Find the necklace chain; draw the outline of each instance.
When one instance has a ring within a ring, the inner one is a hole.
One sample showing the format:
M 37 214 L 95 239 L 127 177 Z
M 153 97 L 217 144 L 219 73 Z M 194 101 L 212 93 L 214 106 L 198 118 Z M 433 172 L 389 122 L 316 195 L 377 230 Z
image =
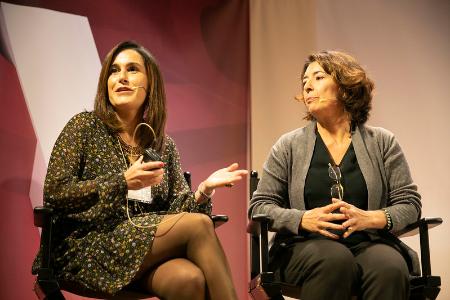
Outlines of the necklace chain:
M 117 135 L 121 149 L 124 153 L 128 157 L 131 164 L 135 162 L 137 159 L 142 153 L 142 148 L 139 146 L 133 146 L 126 143 L 118 133 Z

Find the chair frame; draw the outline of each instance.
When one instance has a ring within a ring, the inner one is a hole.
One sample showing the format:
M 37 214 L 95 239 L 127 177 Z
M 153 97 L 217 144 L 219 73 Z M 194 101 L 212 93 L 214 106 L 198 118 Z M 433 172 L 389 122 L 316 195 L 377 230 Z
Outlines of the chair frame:
M 283 295 L 291 297 L 299 297 L 301 287 L 294 286 L 283 282 L 275 282 L 273 272 L 269 272 L 269 253 L 268 238 L 269 224 L 270 220 L 268 215 L 258 214 L 253 216 L 247 227 L 247 231 L 250 235 L 250 261 L 251 267 L 250 274 L 249 293 L 253 299 L 284 299 Z M 427 299 L 435 299 L 440 291 L 441 277 L 431 275 L 431 265 L 428 230 L 439 225 L 443 222 L 442 218 L 421 218 L 421 219 L 396 233 L 396 237 L 405 237 L 419 234 L 420 240 L 421 268 L 421 276 L 410 276 L 410 300 Z M 252 171 L 250 175 L 250 200 L 257 187 L 259 180 L 257 171 Z
M 34 226 L 42 228 L 40 243 L 40 247 L 42 252 L 41 266 L 37 272 L 37 277 L 34 286 L 34 291 L 40 300 L 66 300 L 61 291 L 63 290 L 90 298 L 103 299 L 125 300 L 126 299 L 145 299 L 155 296 L 130 288 L 125 288 L 112 297 L 104 293 L 94 291 L 82 288 L 81 286 L 66 286 L 57 281 L 51 262 L 52 227 L 55 221 L 54 215 L 52 209 L 44 206 L 38 206 L 33 209 L 34 217 Z M 228 221 L 228 216 L 224 215 L 211 215 L 215 228 L 216 228 Z M 184 172 L 184 176 L 188 184 L 191 189 L 191 174 L 188 172 Z

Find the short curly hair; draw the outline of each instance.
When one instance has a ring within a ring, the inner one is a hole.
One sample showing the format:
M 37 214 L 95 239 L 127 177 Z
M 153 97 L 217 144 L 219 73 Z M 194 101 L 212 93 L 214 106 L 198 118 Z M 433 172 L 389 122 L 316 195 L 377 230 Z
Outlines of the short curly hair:
M 316 62 L 322 67 L 327 74 L 331 75 L 338 86 L 338 100 L 342 102 L 345 110 L 350 114 L 352 126 L 356 126 L 364 124 L 368 119 L 371 108 L 372 94 L 374 87 L 373 81 L 367 76 L 366 72 L 358 62 L 351 56 L 345 53 L 337 51 L 321 51 L 321 52 L 310 54 L 307 59 L 304 65 L 301 77 L 302 79 L 310 63 Z M 305 119 L 310 120 L 316 119 L 308 112 Z

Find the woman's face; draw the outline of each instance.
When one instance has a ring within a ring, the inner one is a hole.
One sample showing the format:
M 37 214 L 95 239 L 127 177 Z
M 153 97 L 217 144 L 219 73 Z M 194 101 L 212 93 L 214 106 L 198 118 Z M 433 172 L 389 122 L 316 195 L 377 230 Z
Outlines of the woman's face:
M 322 111 L 338 106 L 341 103 L 337 100 L 338 96 L 338 86 L 333 77 L 325 72 L 318 62 L 314 62 L 308 65 L 302 80 L 303 84 L 303 100 L 309 112 L 314 116 Z
M 110 69 L 110 73 L 107 84 L 108 88 L 109 101 L 117 112 L 125 112 L 136 113 L 141 107 L 145 101 L 148 82 L 144 61 L 142 57 L 137 51 L 130 49 L 126 49 L 118 54 L 112 64 Z

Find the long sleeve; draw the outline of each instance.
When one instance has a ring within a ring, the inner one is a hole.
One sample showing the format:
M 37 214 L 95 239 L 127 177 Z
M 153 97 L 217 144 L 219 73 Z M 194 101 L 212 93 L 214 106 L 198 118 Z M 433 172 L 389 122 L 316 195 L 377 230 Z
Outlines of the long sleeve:
M 73 117 L 64 128 L 57 140 L 53 149 L 47 172 L 44 189 L 45 204 L 57 210 L 65 213 L 76 219 L 92 219 L 98 217 L 103 209 L 112 207 L 117 199 L 124 199 L 126 191 L 126 184 L 124 176 L 120 169 L 112 166 L 110 153 L 113 152 L 113 145 L 108 142 L 108 136 L 104 134 L 105 129 L 93 115 L 88 113 L 82 113 Z
M 393 225 L 392 231 L 399 230 L 414 222 L 420 218 L 421 212 L 421 199 L 420 195 L 417 191 L 417 185 L 413 182 L 408 164 L 399 144 L 392 133 L 384 129 L 378 128 L 382 132 L 383 139 L 378 143 L 381 148 L 388 187 L 387 194 L 387 209 L 392 217 Z
M 263 172 L 257 189 L 253 195 L 250 204 L 249 213 L 249 217 L 258 214 L 265 214 L 270 216 L 270 230 L 278 232 L 285 232 L 298 234 L 300 221 L 305 211 L 290 207 L 289 196 L 289 175 L 288 173 L 292 166 L 290 166 L 290 157 L 289 140 L 282 137 L 278 141 L 272 148 L 268 158 L 264 165 Z

